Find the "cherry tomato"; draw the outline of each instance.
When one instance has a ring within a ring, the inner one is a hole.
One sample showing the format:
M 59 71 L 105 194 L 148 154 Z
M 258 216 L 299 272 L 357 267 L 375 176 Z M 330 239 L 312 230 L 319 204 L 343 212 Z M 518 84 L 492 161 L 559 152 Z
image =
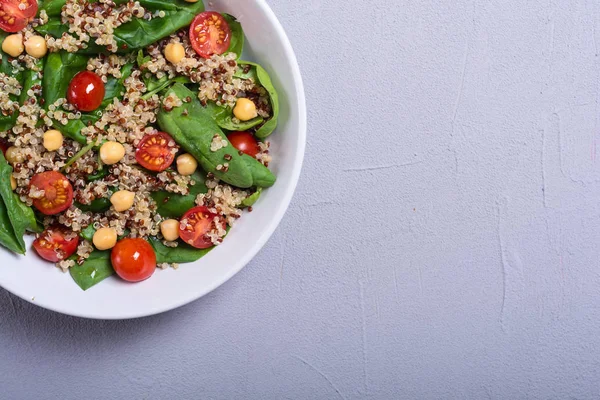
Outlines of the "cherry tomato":
M 192 46 L 198 55 L 204 58 L 209 58 L 215 54 L 223 54 L 229 48 L 231 39 L 231 31 L 227 22 L 222 15 L 216 12 L 204 12 L 197 15 L 190 26 L 189 35 Z
M 42 213 L 46 215 L 52 215 L 57 214 L 69 208 L 73 201 L 73 189 L 71 184 L 63 174 L 55 171 L 47 171 L 33 176 L 30 183 L 30 188 L 34 185 L 37 189 L 44 190 L 44 195 L 40 198 L 34 198 L 33 203 L 34 207 Z
M 129 238 L 118 241 L 111 253 L 111 259 L 112 265 L 116 273 L 123 279 L 130 282 L 140 282 L 150 277 L 156 269 L 156 256 L 152 246 L 146 240 L 138 238 L 135 239 Z
M 210 212 L 207 207 L 199 206 L 191 209 L 182 217 L 179 229 L 181 239 L 195 248 L 204 249 L 215 246 L 207 234 L 214 229 L 217 228 L 215 219 L 219 216 Z M 225 229 L 225 222 L 221 223 L 223 229 Z
M 55 226 L 47 229 L 33 241 L 33 246 L 40 257 L 48 261 L 57 262 L 65 259 L 74 254 L 79 243 L 79 236 L 62 226 Z
M 90 71 L 82 71 L 74 76 L 68 87 L 67 94 L 67 98 L 68 102 L 76 107 L 80 111 L 84 111 L 86 112 L 93 111 L 100 107 L 105 95 L 105 86 L 100 76 Z
M 38 5 L 36 0 L 0 0 L 0 28 L 6 32 L 17 32 L 23 29 L 37 13 L 38 9 Z
M 157 132 L 159 133 L 145 135 L 140 142 L 137 147 L 135 156 L 138 163 L 148 170 L 159 172 L 167 169 L 173 162 L 178 148 L 171 136 L 163 132 Z
M 233 132 L 226 136 L 231 144 L 238 150 L 243 152 L 248 155 L 255 157 L 260 152 L 260 148 L 257 141 L 251 133 L 245 132 Z

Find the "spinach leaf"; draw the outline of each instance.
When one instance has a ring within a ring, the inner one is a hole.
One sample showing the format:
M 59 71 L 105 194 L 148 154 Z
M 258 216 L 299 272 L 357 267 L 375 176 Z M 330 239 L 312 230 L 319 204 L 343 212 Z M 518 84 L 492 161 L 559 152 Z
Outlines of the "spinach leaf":
M 141 49 L 166 37 L 182 28 L 187 27 L 192 21 L 195 16 L 205 9 L 202 1 L 191 3 L 181 0 L 141 0 L 139 4 L 153 11 L 164 11 L 166 15 L 162 18 L 155 17 L 149 21 L 137 18 L 120 26 L 114 30 L 114 35 L 118 48 L 118 52 L 123 53 Z M 46 24 L 35 28 L 39 33 L 57 38 L 61 37 L 63 33 L 68 33 L 68 26 L 62 23 L 57 15 Z M 95 44 L 92 38 L 87 48 L 78 51 L 82 54 L 96 54 L 106 52 L 105 47 Z M 58 4 L 52 4 L 51 10 L 54 14 L 58 8 Z M 117 1 L 118 5 L 125 2 Z
M 5 53 L 0 50 L 1 59 L 0 64 L 0 73 L 3 73 L 11 77 L 14 77 L 22 86 L 23 80 L 23 73 L 20 71 L 15 74 L 14 72 L 14 68 L 9 61 L 9 55 Z M 5 116 L 0 113 L 0 131 L 7 131 L 13 128 L 16 123 L 19 113 L 16 109 L 13 113 Z M 8 34 L 0 30 L 0 49 L 3 42 L 8 35 Z M 18 102 L 18 96 L 14 95 L 10 95 L 9 98 L 13 101 Z
M 151 195 L 157 206 L 157 213 L 166 218 L 180 218 L 189 210 L 195 206 L 195 201 L 198 194 L 205 193 L 207 192 L 207 188 L 205 184 L 205 179 L 199 171 L 196 171 L 192 177 L 196 184 L 190 187 L 190 193 L 187 195 L 176 194 L 164 191 L 153 192 Z
M 108 197 L 98 198 L 94 200 L 89 204 L 84 204 L 78 203 L 74 204 L 81 210 L 85 212 L 103 213 L 109 210 L 112 204 L 110 201 L 110 196 L 118 189 L 115 187 L 110 187 L 109 190 Z
M 189 103 L 185 103 L 169 112 L 162 109 L 158 112 L 157 121 L 162 130 L 169 133 L 180 146 L 195 157 L 204 170 L 212 173 L 218 178 L 234 186 L 242 188 L 248 188 L 253 186 L 262 187 L 271 187 L 275 182 L 276 178 L 267 168 L 255 159 L 245 154 L 240 155 L 227 140 L 226 136 L 214 120 L 209 109 L 202 106 L 194 93 L 181 84 L 176 84 L 168 90 L 167 95 L 172 93 L 181 99 L 189 97 L 193 100 Z M 216 151 L 211 151 L 211 145 L 214 135 L 218 135 L 223 140 L 227 141 L 228 146 Z M 226 171 L 217 170 L 217 166 L 227 163 L 230 165 Z M 230 156 L 230 161 L 225 161 L 225 155 Z
M 54 123 L 55 127 L 59 130 L 66 136 L 73 140 L 77 141 L 81 144 L 86 145 L 87 143 L 87 137 L 81 134 L 81 130 L 86 127 L 90 124 L 94 124 L 100 119 L 102 114 L 102 110 L 97 110 L 90 113 L 83 113 L 80 119 L 69 120 L 67 124 L 65 125 L 55 120 Z
M 134 65 L 132 62 L 123 66 L 121 70 L 121 78 L 118 79 L 112 76 L 108 77 L 107 81 L 105 85 L 105 95 L 102 103 L 101 104 L 101 108 L 104 108 L 113 102 L 114 98 L 120 98 L 123 96 L 125 89 L 125 80 L 130 77 L 133 71 Z
M 91 241 L 93 240 L 93 236 L 96 231 L 96 230 L 93 226 L 93 224 L 90 224 L 84 229 L 80 232 L 80 236 L 85 239 L 89 241 Z
M 235 122 L 233 120 L 234 116 L 231 108 L 220 106 L 209 100 L 206 107 L 210 110 L 215 121 L 222 129 L 230 131 L 246 131 L 263 123 L 264 119 L 261 117 L 257 117 L 251 120 Z
M 148 99 L 154 95 L 158 93 L 175 83 L 181 83 L 186 84 L 191 82 L 188 77 L 182 76 L 178 76 L 174 78 L 170 79 L 166 76 L 163 76 L 160 80 L 153 75 L 147 78 L 145 76 L 143 79 L 146 86 L 147 92 L 140 98 L 144 99 Z
M 94 250 L 82 265 L 76 265 L 70 268 L 70 274 L 79 287 L 85 291 L 114 274 L 114 270 L 112 267 L 110 257 L 111 252 Z M 75 260 L 76 260 L 76 256 L 69 258 Z
M 254 205 L 257 202 L 260 197 L 262 193 L 263 188 L 258 188 L 255 192 L 242 201 L 241 205 L 244 207 L 250 207 Z
M 19 254 L 25 254 L 25 250 L 15 235 L 8 213 L 7 207 L 2 200 L 0 202 L 0 244 L 12 251 Z
M 37 222 L 33 211 L 22 203 L 16 194 L 14 193 L 10 184 L 10 178 L 12 174 L 12 169 L 0 151 L 0 196 L 2 204 L 5 209 L 9 224 L 8 226 L 4 225 L 5 220 L 0 223 L 1 230 L 5 233 L 12 233 L 18 245 L 19 253 L 25 254 L 25 244 L 23 236 L 27 230 L 38 230 Z
M 86 179 L 90 182 L 99 180 L 107 176 L 109 172 L 108 168 L 104 166 L 103 167 L 99 169 L 99 170 L 92 174 L 88 175 Z
M 86 69 L 88 57 L 72 53 L 62 52 L 50 53 L 47 59 L 42 82 L 45 105 L 47 107 L 57 101 L 58 99 L 65 98 L 68 86 L 75 75 L 80 72 Z
M 279 115 L 279 99 L 278 94 L 267 71 L 263 67 L 258 64 L 246 61 L 239 61 L 238 64 L 242 66 L 245 65 L 251 65 L 255 71 L 256 78 L 256 82 L 260 84 L 269 94 L 272 111 L 272 117 L 256 131 L 255 135 L 259 138 L 263 139 L 269 136 L 276 129 Z M 244 74 L 250 76 L 252 75 Z
M 23 85 L 20 97 L 19 98 L 19 103 L 22 104 L 31 97 L 26 93 L 35 86 L 42 86 L 42 79 L 44 64 L 44 58 L 36 60 L 36 70 L 30 69 L 26 69 L 23 74 L 24 74 Z
M 173 248 L 165 246 L 161 241 L 155 238 L 150 238 L 149 241 L 155 251 L 157 263 L 188 263 L 196 261 L 210 252 L 214 247 L 207 249 L 197 249 L 185 243 L 179 243 L 178 247 Z
M 230 28 L 231 32 L 231 40 L 230 45 L 227 51 L 228 52 L 236 53 L 238 60 L 241 56 L 243 51 L 244 43 L 244 35 L 243 30 L 241 25 L 236 18 L 228 14 L 223 13 L 222 15 L 227 22 Z

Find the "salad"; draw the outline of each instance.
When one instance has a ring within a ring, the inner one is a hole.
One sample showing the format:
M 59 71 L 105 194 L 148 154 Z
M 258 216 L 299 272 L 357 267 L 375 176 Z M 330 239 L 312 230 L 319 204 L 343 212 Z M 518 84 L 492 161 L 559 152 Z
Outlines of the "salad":
M 256 203 L 263 190 L 275 184 L 276 177 L 268 168 L 270 160 L 268 136 L 276 129 L 279 111 L 278 95 L 266 70 L 256 63 L 240 60 L 244 45 L 243 27 L 233 16 L 205 10 L 202 0 L 44 0 L 0 0 L 0 244 L 16 254 L 26 254 L 24 235 L 35 234 L 33 247 L 39 256 L 67 272 L 84 291 L 114 274 L 131 283 L 150 278 L 156 270 L 196 261 L 222 242 L 235 222 Z

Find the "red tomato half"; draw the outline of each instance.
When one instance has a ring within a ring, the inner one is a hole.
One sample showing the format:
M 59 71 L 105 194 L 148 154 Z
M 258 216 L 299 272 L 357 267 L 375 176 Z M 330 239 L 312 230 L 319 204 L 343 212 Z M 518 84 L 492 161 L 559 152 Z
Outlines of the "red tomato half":
M 84 111 L 86 112 L 93 111 L 100 107 L 105 95 L 105 86 L 100 76 L 90 71 L 82 71 L 74 76 L 68 87 L 67 94 L 67 98 L 68 102 L 76 107 L 80 111 Z
M 173 162 L 178 148 L 172 137 L 166 133 L 162 132 L 159 132 L 155 134 L 148 134 L 144 136 L 138 145 L 135 154 L 137 162 L 145 168 L 149 170 L 158 172 L 166 170 Z
M 17 32 L 23 29 L 37 13 L 38 9 L 38 5 L 36 0 L 0 0 L 0 28 L 6 32 Z
M 64 227 L 58 226 L 47 228 L 33 243 L 33 247 L 41 258 L 51 262 L 57 262 L 66 259 L 75 253 L 79 242 L 79 235 L 69 231 Z
M 134 239 L 128 238 L 119 241 L 112 250 L 111 255 L 111 259 L 112 265 L 116 273 L 123 279 L 130 282 L 140 282 L 150 277 L 156 269 L 156 256 L 152 246 L 146 240 L 138 238 Z
M 69 208 L 73 201 L 73 189 L 71 184 L 63 174 L 55 171 L 47 171 L 33 176 L 30 183 L 30 190 L 32 185 L 39 189 L 44 190 L 44 197 L 33 199 L 33 205 L 42 213 L 46 215 L 52 215 L 57 214 Z
M 211 231 L 216 228 L 216 224 L 215 219 L 219 216 L 210 212 L 207 207 L 200 206 L 190 209 L 181 219 L 180 228 L 179 230 L 181 239 L 190 245 L 196 248 L 203 249 L 209 248 L 215 246 L 207 234 Z M 225 224 L 223 221 L 222 224 L 223 229 L 225 228 Z
M 255 139 L 253 135 L 247 132 L 233 132 L 226 136 L 233 146 L 233 147 L 242 152 L 252 157 L 256 157 L 260 150 L 257 140 Z
M 197 53 L 204 58 L 209 58 L 215 54 L 222 54 L 229 48 L 231 39 L 231 31 L 227 22 L 222 15 L 216 12 L 204 12 L 197 15 L 190 26 L 189 35 L 192 46 Z

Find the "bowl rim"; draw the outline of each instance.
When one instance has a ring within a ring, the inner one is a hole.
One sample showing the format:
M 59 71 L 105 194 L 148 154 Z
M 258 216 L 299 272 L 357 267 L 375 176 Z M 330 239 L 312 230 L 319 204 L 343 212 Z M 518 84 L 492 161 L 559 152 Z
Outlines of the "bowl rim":
M 33 301 L 24 293 L 15 292 L 4 286 L 0 286 L 5 290 L 26 301 L 42 308 L 63 314 L 82 318 L 104 320 L 123 320 L 141 318 L 159 314 L 176 309 L 199 299 L 221 286 L 242 270 L 257 254 L 264 246 L 278 227 L 288 208 L 294 195 L 301 173 L 305 154 L 307 130 L 307 113 L 304 86 L 297 58 L 285 30 L 272 10 L 265 0 L 254 0 L 261 11 L 273 25 L 277 35 L 281 40 L 285 55 L 291 65 L 291 74 L 297 97 L 298 109 L 298 147 L 296 152 L 297 160 L 293 166 L 285 193 L 279 202 L 267 226 L 262 229 L 262 234 L 256 239 L 254 244 L 228 273 L 216 279 L 212 283 L 195 292 L 191 292 L 177 301 L 145 310 L 126 312 L 117 316 L 95 315 L 88 312 L 75 310 L 53 305 L 43 301 Z

